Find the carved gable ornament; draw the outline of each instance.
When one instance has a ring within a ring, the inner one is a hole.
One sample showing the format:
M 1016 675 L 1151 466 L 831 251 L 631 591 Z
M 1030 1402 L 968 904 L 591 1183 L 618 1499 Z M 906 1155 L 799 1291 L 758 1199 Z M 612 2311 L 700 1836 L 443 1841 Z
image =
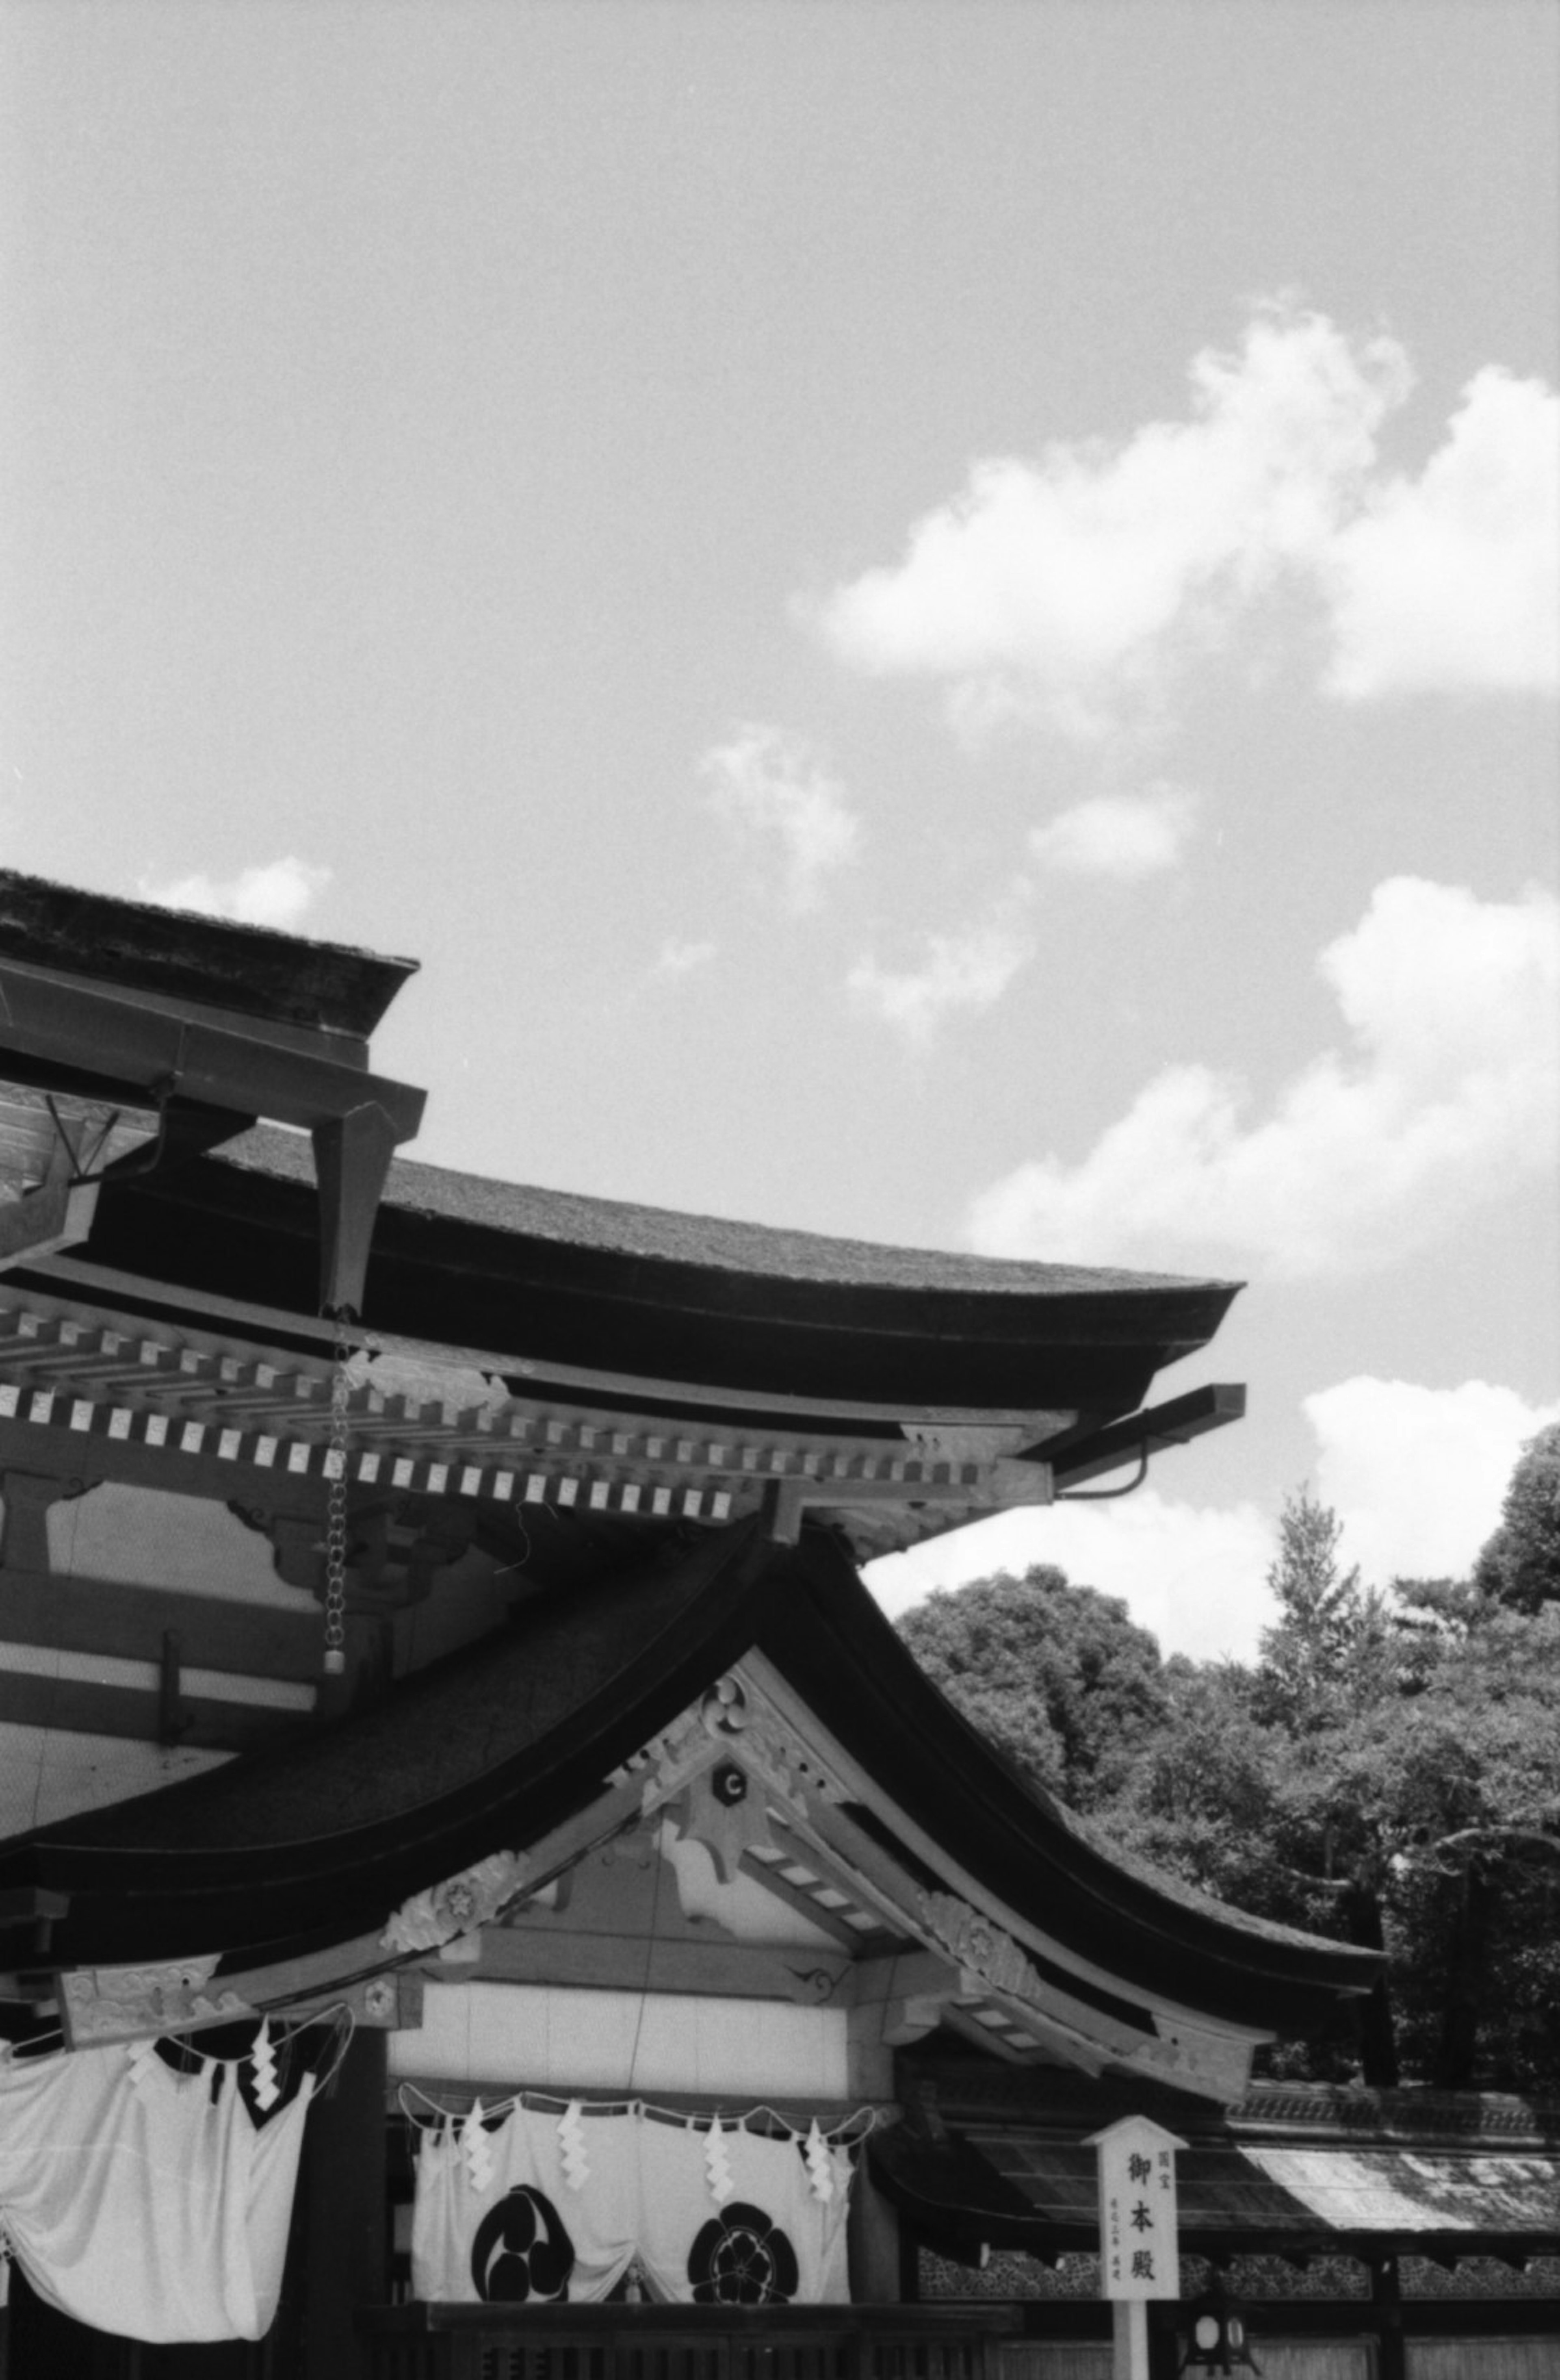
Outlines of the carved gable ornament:
M 1036 1969 L 1013 1939 L 993 1921 L 969 1904 L 952 1895 L 921 1889 L 917 1895 L 918 1912 L 925 1931 L 959 1966 L 992 1988 L 1043 2008 L 1046 2004 L 1044 1987 Z
M 409 1899 L 392 1917 L 381 1938 L 381 1948 L 394 1956 L 435 1949 L 492 1920 L 508 1901 L 525 1889 L 531 1870 L 525 1854 L 501 1852 Z

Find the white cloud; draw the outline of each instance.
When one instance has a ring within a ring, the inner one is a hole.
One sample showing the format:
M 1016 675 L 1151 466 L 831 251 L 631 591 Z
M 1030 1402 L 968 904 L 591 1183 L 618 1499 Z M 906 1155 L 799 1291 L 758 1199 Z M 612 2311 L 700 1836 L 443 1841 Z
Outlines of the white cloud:
M 1304 1399 L 1304 1409 L 1318 1439 L 1317 1489 L 1322 1500 L 1336 1511 L 1345 1527 L 1344 1551 L 1372 1583 L 1385 1585 L 1395 1576 L 1466 1576 L 1482 1544 L 1498 1524 L 1506 1488 L 1525 1440 L 1560 1416 L 1560 1405 L 1532 1406 L 1509 1389 L 1473 1379 L 1453 1389 L 1434 1390 L 1409 1382 L 1356 1377 Z
M 1277 1550 L 1277 1520 L 1246 1500 L 1227 1510 L 1179 1501 L 1151 1485 L 1117 1503 L 1060 1503 L 1008 1512 L 867 1566 L 866 1580 L 885 1611 L 895 1618 L 937 1587 L 957 1586 L 1003 1569 L 1019 1575 L 1033 1563 L 1055 1563 L 1072 1580 L 1125 1600 L 1132 1619 L 1154 1633 L 1165 1653 L 1252 1659 L 1263 1629 L 1278 1616 L 1265 1576 Z M 1360 1377 L 1312 1394 L 1302 1402 L 1319 1445 L 1314 1488 L 1343 1522 L 1342 1559 L 1360 1565 L 1366 1584 L 1386 1587 L 1397 1577 L 1465 1576 L 1498 1521 L 1507 1482 L 1525 1440 L 1560 1416 L 1560 1404 L 1535 1407 L 1508 1389 L 1476 1380 L 1447 1390 Z
M 976 1197 L 969 1221 L 972 1245 L 990 1254 L 1169 1265 L 1213 1252 L 1293 1277 L 1371 1268 L 1431 1245 L 1460 1219 L 1518 1182 L 1554 1175 L 1560 1132 L 1560 903 L 1537 891 L 1515 905 L 1481 904 L 1469 891 L 1401 877 L 1378 886 L 1360 925 L 1322 952 L 1318 967 L 1336 993 L 1352 1046 L 1324 1054 L 1282 1089 L 1265 1119 L 1247 1121 L 1244 1086 L 1195 1063 L 1164 1070 L 1075 1167 L 1052 1155 L 1022 1166 Z
M 1397 477 L 1369 492 L 1365 512 L 1334 539 L 1328 562 L 1336 642 L 1328 689 L 1354 699 L 1436 687 L 1554 691 L 1560 681 L 1560 395 L 1492 368 L 1472 380 L 1444 443 L 1416 482 Z
M 1070 1503 L 1011 1511 L 866 1566 L 866 1581 L 889 1616 L 896 1617 L 938 1587 L 954 1587 L 1001 1570 L 1020 1574 L 1033 1563 L 1055 1563 L 1072 1580 L 1126 1600 L 1132 1620 L 1155 1633 L 1165 1653 L 1252 1659 L 1263 1629 L 1278 1616 L 1265 1576 L 1277 1550 L 1277 1519 L 1247 1501 L 1226 1510 L 1179 1501 L 1151 1485 L 1117 1503 Z M 1525 1440 L 1560 1415 L 1560 1405 L 1531 1406 L 1510 1390 L 1476 1380 L 1440 1391 L 1407 1382 L 1357 1378 L 1307 1397 L 1303 1407 L 1319 1440 L 1315 1491 L 1343 1522 L 1342 1560 L 1360 1563 L 1366 1584 L 1386 1586 L 1397 1576 L 1463 1576 L 1496 1524 L 1509 1475 Z
M 1055 1563 L 1074 1582 L 1125 1599 L 1132 1619 L 1156 1634 L 1163 1650 L 1202 1658 L 1254 1656 L 1261 1630 L 1276 1617 L 1276 1606 L 1264 1582 L 1276 1548 L 1276 1526 L 1249 1502 L 1225 1511 L 1179 1501 L 1150 1487 L 1115 1504 L 1067 1503 L 1005 1512 L 866 1567 L 866 1582 L 889 1616 L 897 1616 L 937 1587 L 961 1585 L 1003 1569 L 1020 1574 L 1033 1563 Z
M 859 856 L 862 829 L 839 783 L 826 773 L 801 746 L 768 725 L 745 725 L 728 743 L 712 748 L 699 764 L 710 806 L 737 841 L 765 856 L 766 868 L 778 864 L 780 894 L 785 905 L 798 911 L 816 905 L 825 876 Z
M 1088 738 L 1159 702 L 1187 660 L 1227 643 L 1243 614 L 1288 575 L 1333 606 L 1336 648 L 1327 690 L 1358 698 L 1406 686 L 1530 687 L 1554 685 L 1554 585 L 1560 576 L 1552 395 L 1492 369 L 1472 382 L 1444 446 L 1417 482 L 1378 476 L 1377 433 L 1412 385 L 1409 358 L 1394 340 L 1351 341 L 1324 317 L 1270 307 L 1257 312 L 1234 356 L 1204 350 L 1191 361 L 1190 419 L 1147 423 L 1124 442 L 1050 442 L 1034 461 L 1008 457 L 978 461 L 962 493 L 918 521 L 899 565 L 870 569 L 813 607 L 814 623 L 842 662 L 871 674 L 925 674 L 946 681 L 953 723 L 974 731 L 1009 713 L 1039 717 L 1063 733 Z
M 229 920 L 286 931 L 296 929 L 313 903 L 331 881 L 332 870 L 290 856 L 244 869 L 232 880 L 221 883 L 199 872 L 160 887 L 143 878 L 138 888 L 141 898 L 167 907 L 195 911 Z
M 1020 880 L 1009 892 L 991 918 L 962 932 L 928 936 L 925 960 L 920 967 L 901 972 L 882 968 L 871 958 L 861 959 L 847 977 L 847 989 L 856 1002 L 904 1034 L 912 1043 L 926 1045 L 945 1017 L 954 1011 L 979 1011 L 993 1005 L 1033 954 L 1034 939 L 1022 917 L 1030 888 Z
M 1104 795 L 1087 799 L 1065 810 L 1029 836 L 1029 849 L 1035 861 L 1046 868 L 1076 875 L 1097 875 L 1130 881 L 1173 868 L 1179 861 L 1193 828 L 1196 805 L 1191 794 L 1165 784 L 1142 795 Z
M 719 946 L 714 941 L 690 941 L 671 937 L 663 941 L 650 973 L 657 978 L 679 978 L 707 965 L 717 954 Z

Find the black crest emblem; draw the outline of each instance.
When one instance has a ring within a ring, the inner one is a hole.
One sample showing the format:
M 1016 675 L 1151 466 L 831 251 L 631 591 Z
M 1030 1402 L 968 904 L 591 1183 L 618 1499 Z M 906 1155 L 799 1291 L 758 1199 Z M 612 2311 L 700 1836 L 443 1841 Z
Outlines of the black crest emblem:
M 522 2184 L 512 2189 L 485 2216 L 476 2233 L 471 2254 L 472 2277 L 479 2300 L 492 2302 L 551 2301 L 563 2297 L 575 2260 L 574 2246 L 555 2208 L 539 2190 Z
M 799 2288 L 799 2267 L 792 2242 L 763 2210 L 749 2204 L 733 2203 L 699 2229 L 690 2252 L 687 2269 L 695 2303 L 759 2305 L 789 2302 Z

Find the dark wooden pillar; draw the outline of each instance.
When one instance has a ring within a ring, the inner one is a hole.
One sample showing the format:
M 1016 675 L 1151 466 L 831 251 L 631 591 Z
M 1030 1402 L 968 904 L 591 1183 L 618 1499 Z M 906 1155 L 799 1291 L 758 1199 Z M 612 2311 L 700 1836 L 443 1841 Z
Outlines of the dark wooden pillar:
M 903 2300 L 903 2244 L 898 2210 L 876 2185 L 864 2151 L 853 2180 L 847 2226 L 847 2240 L 851 2300 L 856 2303 L 894 2303 Z
M 1400 2277 L 1397 2257 L 1385 2256 L 1372 2265 L 1372 2296 L 1377 2328 L 1378 2352 L 1377 2367 L 1378 2380 L 1406 2380 L 1407 2363 L 1403 2326 Z
M 367 2361 L 354 2322 L 359 2305 L 386 2303 L 388 2297 L 386 2165 L 386 2034 L 362 2028 L 357 2033 L 331 2089 L 308 2112 L 302 2159 L 300 2241 L 304 2261 L 300 2298 L 302 2363 L 298 2380 L 357 2380 L 367 2372 Z

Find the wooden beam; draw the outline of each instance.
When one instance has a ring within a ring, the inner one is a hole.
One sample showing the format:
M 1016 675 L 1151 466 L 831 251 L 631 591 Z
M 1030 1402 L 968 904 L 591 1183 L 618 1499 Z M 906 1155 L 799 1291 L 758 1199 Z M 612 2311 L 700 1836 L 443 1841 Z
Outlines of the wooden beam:
M 927 1929 L 919 1907 L 920 1889 L 911 1874 L 840 1808 L 816 1799 L 806 1822 L 792 1818 L 789 1823 L 792 1837 L 800 1845 L 815 1842 L 836 1858 L 846 1879 L 860 1879 L 854 1888 L 865 1907 L 888 1905 L 905 1932 L 924 1939 Z M 1019 2020 L 1038 2029 L 1048 2021 L 1061 2035 L 1080 2034 L 1084 2045 L 1097 2043 L 1120 2057 L 1142 2047 L 1148 2035 L 1095 2006 L 1071 1996 L 1061 1986 L 1036 1976 L 1044 1998 L 1034 2003 L 993 1987 L 982 1994 L 1010 2008 Z M 1012 1937 L 1016 1948 L 1027 1958 L 1030 1954 L 1021 1938 Z
M 6 1928 L 64 1918 L 69 1912 L 69 1895 L 35 1885 L 0 1891 L 0 1927 Z
M 144 1088 L 170 1080 L 182 1097 L 309 1129 L 371 1101 L 384 1110 L 399 1143 L 416 1135 L 427 1099 L 424 1091 L 341 1062 L 323 1031 L 290 1047 L 261 1020 L 161 1000 L 130 988 L 103 986 L 0 957 L 0 999 L 4 1000 L 5 1044 L 35 1058 L 68 1066 L 90 1063 L 96 1073 Z
M 70 1493 L 69 1483 L 54 1475 L 7 1469 L 0 1475 L 0 1495 L 4 1501 L 4 1514 L 0 1524 L 0 1570 L 17 1569 L 20 1571 L 47 1573 L 51 1568 L 48 1546 L 47 1518 L 50 1508 Z
M 1109 1424 L 1067 1445 L 1048 1450 L 1058 1496 L 1077 1488 L 1082 1483 L 1152 1455 L 1191 1442 L 1195 1438 L 1244 1417 L 1247 1391 L 1242 1384 L 1211 1384 Z
M 741 1864 L 742 1874 L 752 1878 L 780 1901 L 855 1953 L 873 1938 L 851 1925 L 839 1911 L 821 1904 L 809 1890 L 784 1878 L 775 1865 L 745 1852 Z M 833 1868 L 824 1866 L 814 1853 L 804 1860 L 786 1844 L 788 1864 L 812 1865 L 830 1887 L 837 1887 Z
M 0 1722 L 158 1743 L 163 1715 L 156 1671 L 144 1688 L 0 1670 Z M 308 1715 L 192 1694 L 186 1690 L 180 1693 L 180 1747 L 236 1753 L 254 1752 L 310 1724 Z
M 958 1998 L 962 1990 L 960 1969 L 941 1952 L 923 1950 L 878 1955 L 858 1961 L 851 1976 L 852 2005 L 863 2008 L 908 1998 Z
M 463 1966 L 462 1980 L 484 1980 L 788 2001 L 840 2006 L 849 1991 L 851 1961 L 814 1949 L 713 1939 L 704 1942 L 657 1940 L 592 1932 L 528 1931 L 523 1915 L 514 1925 L 483 1927 L 479 1959 Z
M 35 1423 L 0 1415 L 0 1471 L 17 1470 L 56 1476 L 63 1494 L 107 1481 L 191 1496 L 224 1504 L 233 1499 L 263 1506 L 265 1511 L 324 1516 L 328 1486 L 321 1475 L 291 1474 L 281 1464 L 263 1469 L 224 1461 L 213 1453 L 193 1453 L 73 1429 L 54 1420 Z
M 1013 1427 L 1035 1432 L 1035 1448 L 1043 1448 L 1071 1417 L 1053 1408 L 864 1402 L 639 1376 L 570 1366 L 546 1358 L 424 1340 L 355 1324 L 353 1342 L 372 1353 L 405 1354 L 423 1363 L 545 1382 L 548 1388 L 570 1388 L 602 1412 L 642 1406 L 647 1399 L 663 1400 L 695 1416 L 706 1406 L 721 1415 L 753 1410 L 764 1415 L 791 1415 L 793 1431 L 807 1437 L 853 1420 L 913 1426 Z M 120 1292 L 183 1315 L 199 1315 L 229 1330 L 334 1342 L 337 1327 L 312 1316 L 209 1293 L 61 1255 L 36 1261 L 36 1270 L 71 1298 L 87 1297 L 97 1318 L 122 1330 L 124 1318 L 103 1302 Z
M 272 1608 L 260 1603 L 137 1585 L 91 1576 L 60 1575 L 0 1566 L 0 1642 L 156 1662 L 166 1633 L 177 1634 L 181 1669 L 204 1669 L 312 1683 L 322 1670 L 320 1621 L 317 1613 Z

